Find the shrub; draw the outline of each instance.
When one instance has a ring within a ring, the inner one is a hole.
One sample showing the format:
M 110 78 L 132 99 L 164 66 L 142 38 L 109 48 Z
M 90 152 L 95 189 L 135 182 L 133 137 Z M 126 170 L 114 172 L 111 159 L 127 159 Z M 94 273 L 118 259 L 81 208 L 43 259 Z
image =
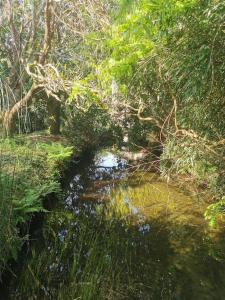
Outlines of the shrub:
M 113 124 L 109 114 L 106 110 L 101 108 L 94 104 L 92 104 L 85 112 L 80 110 L 75 107 L 71 107 L 67 111 L 68 117 L 64 128 L 64 132 L 67 137 L 72 141 L 76 148 L 82 149 L 93 148 L 104 145 L 105 146 L 111 145 L 120 141 L 122 138 L 121 128 L 117 125 Z

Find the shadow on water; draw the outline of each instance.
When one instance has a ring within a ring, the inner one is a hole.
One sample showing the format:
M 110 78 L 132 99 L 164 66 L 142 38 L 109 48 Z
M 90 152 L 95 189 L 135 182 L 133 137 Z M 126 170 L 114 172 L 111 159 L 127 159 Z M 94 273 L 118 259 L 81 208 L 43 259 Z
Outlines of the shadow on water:
M 126 170 L 126 161 L 115 157 L 112 153 L 102 152 L 89 161 L 85 160 L 78 165 L 77 170 L 68 185 L 68 192 L 64 202 L 47 215 L 43 227 L 41 237 L 34 241 L 27 258 L 15 281 L 10 285 L 10 299 L 119 299 L 142 299 L 213 300 L 225 299 L 225 246 L 223 240 L 214 241 L 208 234 L 202 215 L 204 208 L 204 202 L 167 185 L 154 174 L 142 172 L 131 174 Z

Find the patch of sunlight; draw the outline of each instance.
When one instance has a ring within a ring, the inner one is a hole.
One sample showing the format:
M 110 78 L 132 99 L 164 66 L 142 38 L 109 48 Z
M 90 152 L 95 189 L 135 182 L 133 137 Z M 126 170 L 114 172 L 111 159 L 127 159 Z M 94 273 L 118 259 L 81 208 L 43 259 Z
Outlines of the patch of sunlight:
M 111 195 L 112 200 L 111 205 L 113 212 L 114 213 L 120 216 L 137 215 L 142 216 L 147 220 L 156 220 L 160 218 L 165 218 L 166 220 L 180 224 L 187 224 L 200 225 L 204 223 L 203 215 L 206 205 L 196 197 L 191 196 L 170 185 L 163 181 L 155 174 L 140 172 L 128 177 L 124 182 L 124 183 L 114 188 Z

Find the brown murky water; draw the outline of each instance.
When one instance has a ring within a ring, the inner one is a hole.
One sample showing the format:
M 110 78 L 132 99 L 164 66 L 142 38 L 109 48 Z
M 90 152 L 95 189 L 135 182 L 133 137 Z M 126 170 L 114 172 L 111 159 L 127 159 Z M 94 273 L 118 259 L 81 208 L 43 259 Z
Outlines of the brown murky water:
M 155 174 L 142 171 L 132 173 L 127 170 L 126 161 L 109 152 L 101 152 L 91 160 L 83 160 L 78 166 L 70 182 L 65 200 L 56 208 L 46 215 L 43 228 L 38 234 L 20 268 L 9 288 L 10 299 L 80 299 L 85 300 L 94 299 L 150 299 L 157 300 L 161 299 L 194 300 L 225 300 L 225 239 L 221 237 L 216 240 L 209 234 L 203 216 L 206 205 L 203 199 L 190 195 L 166 183 Z

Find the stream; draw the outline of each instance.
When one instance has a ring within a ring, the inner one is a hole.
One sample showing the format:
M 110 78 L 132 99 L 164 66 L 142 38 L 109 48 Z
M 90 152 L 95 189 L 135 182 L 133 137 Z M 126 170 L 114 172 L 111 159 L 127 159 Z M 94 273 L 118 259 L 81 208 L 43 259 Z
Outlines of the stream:
M 83 300 L 114 299 L 131 299 L 156 300 L 163 299 L 174 300 L 219 300 L 225 299 L 225 241 L 224 236 L 213 236 L 208 230 L 203 214 L 207 204 L 204 200 L 162 180 L 157 174 L 141 170 L 134 171 L 125 160 L 108 151 L 101 151 L 93 157 L 81 159 L 73 169 L 68 182 L 64 199 L 45 215 L 42 227 L 37 230 L 29 248 L 20 264 L 20 268 L 9 285 L 8 299 L 58 299 L 62 300 L 79 299 Z

